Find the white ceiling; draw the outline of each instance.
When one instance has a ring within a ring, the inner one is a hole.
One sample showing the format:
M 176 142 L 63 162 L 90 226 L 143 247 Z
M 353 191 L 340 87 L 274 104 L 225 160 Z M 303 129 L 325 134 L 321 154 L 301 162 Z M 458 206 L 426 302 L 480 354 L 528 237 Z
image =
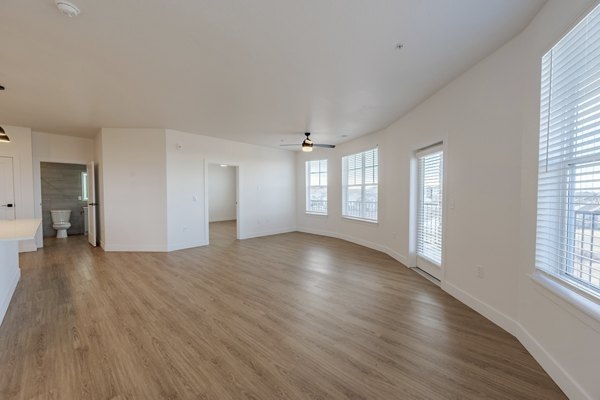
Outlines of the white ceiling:
M 93 136 L 100 127 L 169 128 L 269 146 L 302 141 L 304 130 L 311 130 L 315 142 L 338 143 L 384 128 L 523 29 L 543 4 L 543 0 L 128 0 L 72 0 L 83 12 L 72 20 L 58 13 L 53 0 L 1 0 L 0 5 L 0 83 L 8 89 L 0 94 L 0 121 L 5 124 L 31 127 L 36 130 L 80 136 Z M 399 51 L 395 47 L 398 42 L 406 46 Z

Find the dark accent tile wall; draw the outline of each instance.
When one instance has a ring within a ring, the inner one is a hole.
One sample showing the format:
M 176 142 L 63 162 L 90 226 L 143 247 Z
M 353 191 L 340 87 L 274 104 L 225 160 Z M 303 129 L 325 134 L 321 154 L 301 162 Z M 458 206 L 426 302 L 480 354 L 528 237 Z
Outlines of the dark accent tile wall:
M 72 211 L 70 220 L 71 228 L 67 231 L 69 235 L 84 234 L 83 206 L 87 206 L 87 202 L 79 200 L 82 193 L 81 173 L 87 170 L 85 165 L 55 163 L 41 162 L 41 184 L 43 227 L 43 233 L 44 237 L 51 236 L 56 236 L 56 232 L 52 227 L 51 210 L 58 210 L 69 209 Z

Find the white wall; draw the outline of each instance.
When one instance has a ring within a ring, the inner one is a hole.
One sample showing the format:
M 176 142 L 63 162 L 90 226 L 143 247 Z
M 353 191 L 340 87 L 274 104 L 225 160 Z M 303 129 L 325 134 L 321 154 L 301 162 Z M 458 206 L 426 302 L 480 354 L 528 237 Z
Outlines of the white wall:
M 33 173 L 34 193 L 34 209 L 36 218 L 42 218 L 41 195 L 41 185 L 40 162 L 49 162 L 73 164 L 86 164 L 94 160 L 94 142 L 92 139 L 82 138 L 39 132 L 32 132 Z M 43 237 L 41 229 L 36 236 L 36 244 L 38 248 L 43 247 Z
M 556 0 L 545 6 L 536 19 L 529 27 L 523 40 L 514 44 L 510 50 L 518 53 L 522 58 L 523 68 L 512 68 L 511 74 L 520 80 L 513 89 L 522 95 L 519 120 L 521 150 L 520 179 L 520 198 L 513 200 L 520 205 L 519 223 L 520 231 L 517 264 L 518 302 L 517 306 L 518 312 L 517 320 L 527 334 L 520 337 L 524 343 L 530 343 L 528 347 L 543 364 L 571 399 L 584 398 L 585 392 L 588 399 L 600 399 L 600 324 L 600 320 L 593 320 L 534 282 L 530 277 L 534 265 L 535 253 L 538 151 L 539 115 L 540 57 L 551 46 L 587 11 L 591 1 L 575 1 L 563 2 Z M 510 68 L 508 61 L 503 67 L 505 72 Z
M 206 207 L 207 195 L 205 188 L 207 168 L 208 163 L 223 163 L 239 167 L 239 215 L 238 226 L 240 239 L 291 231 L 295 230 L 295 181 L 294 170 L 295 156 L 291 152 L 240 143 L 172 130 L 150 129 L 102 129 L 96 140 L 96 156 L 99 167 L 101 228 L 101 242 L 106 251 L 168 251 L 208 244 L 208 211 Z
M 156 129 L 131 129 L 103 128 L 97 141 L 101 148 L 98 152 L 101 174 L 101 226 L 103 226 L 101 237 L 104 249 L 108 251 L 167 251 L 166 181 L 165 130 Z
M 209 164 L 208 169 L 208 194 L 209 216 L 209 222 L 236 220 L 236 167 L 230 166 L 222 167 L 218 164 Z
M 530 279 L 534 266 L 536 210 L 537 146 L 539 123 L 540 59 L 543 54 L 575 21 L 591 3 L 583 0 L 566 2 L 550 0 L 526 30 L 385 130 L 358 139 L 328 152 L 298 153 L 296 169 L 299 230 L 341 237 L 385 251 L 406 264 L 412 263 L 409 248 L 410 216 L 410 164 L 415 150 L 441 140 L 445 142 L 446 187 L 444 273 L 442 288 L 517 336 L 567 394 L 574 399 L 600 399 L 600 323 L 577 311 Z M 341 199 L 340 176 L 342 155 L 370 148 L 376 145 L 380 148 L 380 222 L 375 225 L 340 218 Z M 329 158 L 330 184 L 329 190 L 330 216 L 324 217 L 304 214 L 304 161 L 322 157 Z M 485 278 L 477 278 L 476 265 L 485 266 Z M 446 206 L 453 203 L 453 210 Z
M 295 182 L 294 169 L 295 155 L 291 152 L 171 130 L 167 130 L 167 177 L 169 241 L 169 250 L 208 244 L 207 227 L 208 214 L 205 188 L 207 165 L 211 163 L 234 165 L 238 167 L 239 190 L 238 195 L 238 231 L 241 239 L 291 231 L 295 230 Z
M 11 140 L 9 143 L 0 143 L 0 156 L 13 157 L 14 188 L 16 209 L 15 210 L 16 218 L 34 218 L 33 172 L 32 163 L 32 138 L 31 129 L 23 127 L 18 127 L 1 125 Z M 19 242 L 19 251 L 35 251 L 37 248 L 34 240 Z

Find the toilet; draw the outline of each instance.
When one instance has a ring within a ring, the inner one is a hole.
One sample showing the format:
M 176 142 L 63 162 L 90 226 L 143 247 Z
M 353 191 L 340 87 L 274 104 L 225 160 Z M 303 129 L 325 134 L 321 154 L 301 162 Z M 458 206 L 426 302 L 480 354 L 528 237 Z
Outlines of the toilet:
M 71 228 L 70 218 L 71 214 L 71 210 L 51 210 L 51 218 L 52 216 L 53 227 L 57 232 L 56 238 L 67 238 L 67 229 Z

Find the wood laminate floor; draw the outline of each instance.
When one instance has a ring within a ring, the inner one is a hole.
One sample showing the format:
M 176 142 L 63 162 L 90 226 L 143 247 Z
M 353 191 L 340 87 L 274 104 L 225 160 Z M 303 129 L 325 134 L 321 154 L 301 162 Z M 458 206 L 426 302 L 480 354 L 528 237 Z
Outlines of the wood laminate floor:
M 561 391 L 514 337 L 384 254 L 340 240 L 299 233 L 236 241 L 234 223 L 211 223 L 211 246 L 168 253 L 106 253 L 88 246 L 84 237 L 47 240 L 43 250 L 21 255 L 22 277 L 0 331 L 0 399 L 423 399 L 565 399 Z

